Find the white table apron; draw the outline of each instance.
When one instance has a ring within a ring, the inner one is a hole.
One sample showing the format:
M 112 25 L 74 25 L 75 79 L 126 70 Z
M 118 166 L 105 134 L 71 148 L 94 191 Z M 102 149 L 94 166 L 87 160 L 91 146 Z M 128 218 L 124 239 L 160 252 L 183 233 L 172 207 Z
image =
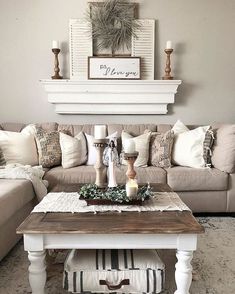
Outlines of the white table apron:
M 176 256 L 178 260 L 176 264 L 175 278 L 177 287 L 175 294 L 188 294 L 192 279 L 192 269 L 191 262 L 193 255 L 193 251 L 196 250 L 197 244 L 197 234 L 24 234 L 24 247 L 27 252 L 30 263 L 29 270 L 29 280 L 32 290 L 32 294 L 45 294 L 46 273 L 45 256 L 45 250 L 48 249 L 177 249 Z

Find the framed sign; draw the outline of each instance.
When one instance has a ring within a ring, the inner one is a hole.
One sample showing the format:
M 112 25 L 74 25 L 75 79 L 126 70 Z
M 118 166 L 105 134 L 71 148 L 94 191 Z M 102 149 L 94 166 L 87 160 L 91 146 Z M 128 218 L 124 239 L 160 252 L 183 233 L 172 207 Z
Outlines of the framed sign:
M 141 57 L 88 57 L 88 79 L 108 79 L 123 80 L 127 79 L 132 80 L 136 80 L 141 78 L 140 69 Z

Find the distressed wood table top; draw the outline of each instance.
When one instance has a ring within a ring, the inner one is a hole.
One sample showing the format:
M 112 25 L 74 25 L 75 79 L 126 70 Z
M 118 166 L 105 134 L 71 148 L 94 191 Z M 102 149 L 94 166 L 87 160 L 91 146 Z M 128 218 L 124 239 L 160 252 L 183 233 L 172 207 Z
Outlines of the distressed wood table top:
M 18 227 L 17 232 L 19 234 L 99 234 L 199 234 L 204 232 L 204 228 L 199 224 L 190 211 L 168 211 L 158 212 L 109 212 L 93 214 L 95 213 L 31 213 L 22 224 Z M 80 185 L 70 185 L 58 187 L 50 192 L 57 192 L 61 191 L 70 192 L 78 191 Z M 173 190 L 166 184 L 151 184 L 156 192 L 170 192 Z

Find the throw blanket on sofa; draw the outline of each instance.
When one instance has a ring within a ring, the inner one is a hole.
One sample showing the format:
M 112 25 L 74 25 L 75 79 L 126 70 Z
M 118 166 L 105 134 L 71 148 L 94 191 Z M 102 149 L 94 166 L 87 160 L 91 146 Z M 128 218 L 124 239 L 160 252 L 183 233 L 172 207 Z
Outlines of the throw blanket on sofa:
M 10 164 L 0 168 L 0 178 L 11 179 L 25 179 L 30 180 L 32 184 L 36 195 L 38 199 L 38 201 L 41 201 L 43 197 L 47 194 L 47 190 L 48 182 L 42 179 L 45 173 L 42 167 L 43 166 L 36 166 L 32 167 L 28 165 L 24 166 L 25 165 L 15 164 Z

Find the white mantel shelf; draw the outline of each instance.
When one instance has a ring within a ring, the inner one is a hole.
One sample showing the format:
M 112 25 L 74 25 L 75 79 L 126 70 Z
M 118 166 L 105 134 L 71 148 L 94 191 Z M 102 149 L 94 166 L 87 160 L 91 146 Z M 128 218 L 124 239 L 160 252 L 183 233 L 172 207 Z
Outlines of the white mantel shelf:
M 48 97 L 48 102 L 54 104 L 56 113 L 61 114 L 137 114 L 167 114 L 167 105 L 175 102 L 175 96 L 178 86 L 181 84 L 182 80 L 148 80 L 87 80 L 81 81 L 67 80 L 39 80 L 43 84 Z

